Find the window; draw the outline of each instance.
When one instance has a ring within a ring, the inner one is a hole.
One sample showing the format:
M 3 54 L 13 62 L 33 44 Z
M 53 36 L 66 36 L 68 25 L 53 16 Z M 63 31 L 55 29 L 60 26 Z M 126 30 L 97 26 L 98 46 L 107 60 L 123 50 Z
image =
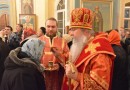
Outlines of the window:
M 57 10 L 65 9 L 65 1 L 64 0 L 60 0 L 60 1 L 57 7 Z
M 126 29 L 130 29 L 130 3 L 128 3 L 125 5 L 125 9 L 124 22 L 124 28 Z
M 64 33 L 65 27 L 65 0 L 60 0 L 57 6 L 57 13 L 58 27 L 58 31 L 61 35 L 61 37 Z

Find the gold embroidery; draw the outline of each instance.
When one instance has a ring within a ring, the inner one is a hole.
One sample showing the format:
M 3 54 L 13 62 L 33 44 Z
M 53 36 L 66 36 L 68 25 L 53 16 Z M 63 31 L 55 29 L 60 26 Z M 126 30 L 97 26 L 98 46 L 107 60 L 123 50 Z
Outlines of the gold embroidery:
M 45 54 L 46 54 L 50 55 L 54 53 L 50 52 L 45 52 Z
M 93 16 L 91 14 L 90 16 L 90 24 L 91 24 L 93 20 Z
M 87 75 L 85 75 L 84 78 L 84 83 L 83 90 L 105 90 L 100 86 L 92 79 Z
M 71 84 L 74 85 L 75 80 L 71 79 L 70 80 Z M 65 83 L 68 85 L 69 85 L 69 80 Z
M 65 42 L 63 38 L 62 41 L 62 50 L 64 50 Z
M 86 21 L 87 23 L 89 19 L 89 15 L 87 14 L 85 14 L 84 17 L 83 21 L 84 19 L 84 24 Z
M 96 52 L 96 48 L 101 45 L 99 44 L 101 43 L 95 43 L 97 44 L 91 43 L 89 44 L 87 49 L 85 49 L 85 52 L 86 54 L 89 50 L 91 54 L 92 53 Z
M 91 77 L 95 79 L 98 83 L 100 83 L 102 86 L 103 87 L 106 89 L 108 89 L 109 85 L 101 78 L 95 73 L 91 71 L 90 73 Z
M 79 22 L 80 21 L 83 14 L 83 11 L 78 9 L 74 11 L 73 14 L 74 20 L 75 22 Z

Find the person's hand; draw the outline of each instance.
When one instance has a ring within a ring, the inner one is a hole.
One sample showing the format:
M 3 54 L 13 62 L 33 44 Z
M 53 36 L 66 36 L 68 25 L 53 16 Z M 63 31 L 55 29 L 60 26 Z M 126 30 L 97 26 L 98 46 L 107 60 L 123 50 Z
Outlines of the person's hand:
M 61 52 L 58 48 L 55 47 L 51 47 L 51 50 L 56 57 L 60 56 Z
M 74 64 L 73 64 L 69 62 L 69 63 L 65 65 L 65 71 L 68 78 L 75 79 L 76 81 L 78 74 L 78 73 L 77 69 Z
M 40 64 L 40 68 L 41 72 L 44 72 L 45 68 L 43 64 Z
M 65 66 L 65 62 L 64 57 L 62 53 L 62 50 L 59 49 L 55 47 L 51 47 L 51 50 L 54 55 L 57 59 L 58 64 L 59 62 L 64 68 Z

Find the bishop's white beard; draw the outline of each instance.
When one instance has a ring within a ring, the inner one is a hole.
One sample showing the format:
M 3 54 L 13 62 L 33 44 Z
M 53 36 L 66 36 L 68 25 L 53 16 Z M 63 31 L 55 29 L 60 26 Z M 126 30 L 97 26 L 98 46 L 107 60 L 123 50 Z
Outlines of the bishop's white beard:
M 78 39 L 73 39 L 73 43 L 70 50 L 70 58 L 72 62 L 76 62 L 75 61 L 78 57 L 83 49 L 85 42 L 86 44 L 87 39 L 84 35 L 82 36 Z

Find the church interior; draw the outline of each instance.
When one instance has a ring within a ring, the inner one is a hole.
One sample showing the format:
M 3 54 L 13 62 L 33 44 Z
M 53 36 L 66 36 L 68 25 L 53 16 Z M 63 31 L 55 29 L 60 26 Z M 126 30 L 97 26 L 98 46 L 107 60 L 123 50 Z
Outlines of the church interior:
M 130 0 L 0 0 L 0 90 L 130 90 Z
M 41 26 L 45 26 L 45 22 L 47 18 L 51 17 L 55 17 L 58 21 L 58 30 L 63 34 L 67 33 L 66 32 L 64 27 L 69 26 L 71 10 L 75 8 L 82 7 L 84 7 L 92 9 L 94 12 L 94 8 L 99 5 L 99 9 L 102 14 L 103 22 L 103 31 L 106 31 L 110 29 L 120 29 L 118 28 L 123 27 L 126 29 L 130 29 L 130 0 L 0 0 L 0 29 L 2 29 L 7 25 L 9 25 L 13 27 L 13 31 L 15 31 L 16 24 L 20 23 L 22 24 L 26 24 L 26 20 L 24 19 L 28 18 L 28 16 L 32 18 L 31 22 L 33 25 L 32 27 L 37 31 Z M 108 23 L 109 21 L 109 25 Z

